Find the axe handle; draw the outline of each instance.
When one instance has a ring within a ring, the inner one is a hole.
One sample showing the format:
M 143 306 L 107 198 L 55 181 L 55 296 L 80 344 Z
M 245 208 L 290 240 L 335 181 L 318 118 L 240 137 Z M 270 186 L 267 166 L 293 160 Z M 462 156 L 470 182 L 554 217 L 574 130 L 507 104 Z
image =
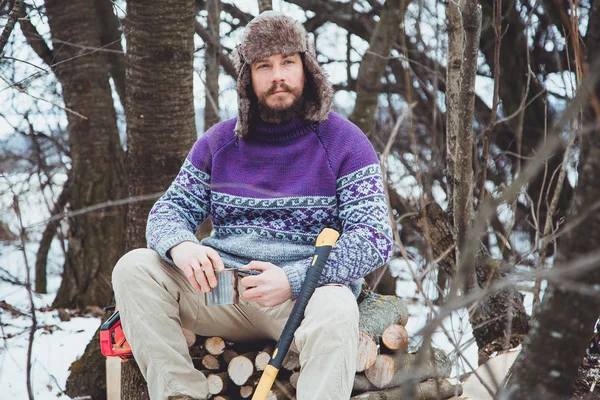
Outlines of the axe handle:
M 317 238 L 314 256 L 299 295 L 296 301 L 268 365 L 264 370 L 252 400 L 265 400 L 276 378 L 277 374 L 288 351 L 294 336 L 296 330 L 302 322 L 306 306 L 317 286 L 324 266 L 328 258 L 332 248 L 340 235 L 338 232 L 330 228 L 325 228 Z

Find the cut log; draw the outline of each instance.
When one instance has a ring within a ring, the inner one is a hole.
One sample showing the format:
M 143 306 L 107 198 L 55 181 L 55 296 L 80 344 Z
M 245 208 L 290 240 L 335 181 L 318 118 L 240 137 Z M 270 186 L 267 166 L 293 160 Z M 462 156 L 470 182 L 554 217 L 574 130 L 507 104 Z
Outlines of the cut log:
M 370 390 L 379 390 L 379 388 L 371 383 L 371 382 L 367 377 L 362 374 L 358 374 L 354 375 L 354 382 L 352 385 L 352 391 L 356 393 L 368 392 Z
M 121 359 L 118 357 L 106 357 L 106 400 L 120 400 L 121 396 Z
M 300 365 L 299 356 L 298 354 L 292 351 L 288 351 L 282 363 L 282 367 L 287 370 L 292 371 L 300 369 Z
M 184 337 L 185 337 L 188 348 L 193 346 L 195 343 L 197 339 L 196 335 L 195 333 L 184 328 L 182 328 L 182 330 Z
M 373 336 L 365 332 L 361 331 L 359 333 L 359 338 L 357 354 L 356 372 L 362 372 L 371 367 L 375 362 L 376 357 L 378 352 L 378 346 L 376 341 Z
M 220 370 L 223 366 L 221 360 L 215 356 L 211 354 L 206 354 L 202 359 L 202 363 L 203 367 L 207 369 L 212 371 L 216 371 Z
M 397 324 L 392 324 L 385 329 L 382 335 L 382 342 L 385 347 L 390 350 L 395 350 L 403 352 L 407 352 L 408 346 L 408 334 L 404 326 Z
M 244 399 L 251 398 L 251 397 L 254 392 L 254 386 L 250 385 L 245 385 L 240 387 L 240 397 Z
M 207 377 L 209 393 L 212 394 L 220 394 L 225 392 L 228 390 L 229 382 L 229 376 L 227 372 L 222 372 L 215 374 L 209 374 Z
M 239 355 L 237 352 L 231 349 L 228 349 L 224 351 L 222 355 L 223 361 L 227 364 L 229 364 L 233 358 Z
M 205 347 L 208 353 L 209 353 L 215 356 L 221 355 L 225 351 L 226 345 L 224 340 L 220 337 L 210 337 L 205 340 Z
M 353 392 L 360 393 L 368 391 L 376 391 L 380 389 L 378 388 L 369 381 L 367 377 L 362 374 L 356 374 L 354 378 L 353 388 Z
M 378 355 L 375 363 L 372 367 L 365 371 L 365 375 L 373 385 L 381 389 L 391 388 L 399 386 L 408 378 L 418 376 L 421 381 L 437 377 L 447 377 L 451 371 L 451 365 L 450 360 L 443 350 L 437 349 L 433 349 L 433 354 L 427 354 L 422 365 L 416 366 L 419 353 L 390 355 L 384 354 Z
M 276 380 L 273 385 L 267 396 L 267 400 L 285 400 L 294 399 L 295 390 L 289 382 L 282 382 Z
M 289 379 L 290 383 L 295 389 L 297 388 L 297 384 L 300 374 L 300 373 L 296 371 L 291 374 Z
M 408 318 L 408 309 L 404 300 L 396 296 L 387 296 L 381 295 L 371 292 L 369 292 L 359 305 L 359 329 L 368 334 L 374 337 L 378 337 L 382 335 L 384 331 L 389 325 L 394 324 L 406 325 Z
M 228 365 L 227 369 L 230 378 L 236 385 L 240 386 L 245 385 L 248 380 L 254 373 L 254 363 L 255 353 L 245 353 L 247 354 L 240 355 L 233 358 Z
M 274 345 L 270 344 L 267 344 L 257 355 L 255 361 L 255 367 L 257 371 L 262 371 L 265 369 L 269 362 L 271 358 L 271 356 L 274 350 Z
M 416 385 L 415 395 L 414 400 L 433 400 L 454 398 L 454 396 L 462 396 L 462 387 L 459 385 L 455 385 L 446 379 L 442 379 L 438 385 L 435 380 L 427 380 Z M 404 393 L 402 387 L 393 388 L 384 390 L 367 392 L 351 397 L 351 400 L 395 400 L 403 398 Z
M 146 382 L 135 360 L 133 359 L 127 359 L 122 361 L 121 366 L 121 400 L 149 400 L 149 396 Z

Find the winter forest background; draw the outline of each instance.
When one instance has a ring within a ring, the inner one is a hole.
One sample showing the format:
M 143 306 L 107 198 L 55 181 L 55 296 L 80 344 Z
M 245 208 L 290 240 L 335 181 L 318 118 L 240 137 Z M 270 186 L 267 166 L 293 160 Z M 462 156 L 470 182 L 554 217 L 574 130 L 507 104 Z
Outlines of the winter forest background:
M 191 145 L 210 125 L 236 115 L 235 71 L 230 57 L 245 25 L 266 6 L 287 13 L 302 22 L 316 43 L 318 58 L 335 86 L 334 108 L 364 130 L 381 157 L 396 231 L 396 259 L 367 280 L 377 292 L 402 296 L 411 306 L 411 346 L 428 346 L 443 336 L 458 377 L 503 350 L 520 346 L 522 351 L 504 388 L 505 398 L 524 399 L 535 393 L 562 399 L 596 390 L 584 359 L 600 309 L 600 200 L 600 84 L 600 0 L 418 0 L 290 0 L 286 1 L 156 0 L 0 0 L 0 376 L 0 385 L 30 399 L 44 393 L 74 397 L 103 391 L 103 366 L 94 332 L 103 316 L 101 308 L 113 304 L 110 274 L 115 263 L 127 250 L 144 246 L 145 219 L 150 207 L 175 177 Z M 40 361 L 42 352 L 74 361 L 90 342 L 82 361 L 59 373 Z M 61 348 L 48 353 L 44 336 L 63 336 Z M 80 331 L 89 332 L 76 352 L 68 343 Z M 65 319 L 92 315 L 88 322 L 69 326 Z M 204 224 L 197 235 L 210 235 L 210 224 Z

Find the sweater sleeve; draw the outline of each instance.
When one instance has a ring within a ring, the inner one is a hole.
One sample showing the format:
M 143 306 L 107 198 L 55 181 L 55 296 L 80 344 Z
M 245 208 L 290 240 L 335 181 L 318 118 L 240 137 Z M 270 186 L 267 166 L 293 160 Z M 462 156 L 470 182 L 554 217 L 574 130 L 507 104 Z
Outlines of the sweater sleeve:
M 171 248 L 184 241 L 199 242 L 195 235 L 200 224 L 209 216 L 210 206 L 210 152 L 205 140 L 201 138 L 192 148 L 177 176 L 165 193 L 155 203 L 149 214 L 146 230 L 147 247 L 156 250 L 165 261 L 173 263 L 168 253 Z
M 342 227 L 341 236 L 334 247 L 324 268 L 319 284 L 338 283 L 349 286 L 353 282 L 362 278 L 387 262 L 391 256 L 393 249 L 393 236 L 388 214 L 388 210 L 381 171 L 378 163 L 373 163 L 339 177 L 336 182 L 336 193 L 338 204 L 339 217 Z M 291 284 L 293 299 L 298 296 L 306 274 L 311 262 L 312 257 L 282 267 L 286 273 Z M 372 155 L 371 160 L 377 157 L 371 147 Z

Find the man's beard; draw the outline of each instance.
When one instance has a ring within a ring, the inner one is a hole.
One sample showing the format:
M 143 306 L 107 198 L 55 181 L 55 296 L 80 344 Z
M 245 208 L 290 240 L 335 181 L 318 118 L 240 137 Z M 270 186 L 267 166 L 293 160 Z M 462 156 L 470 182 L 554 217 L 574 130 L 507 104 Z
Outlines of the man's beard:
M 257 105 L 257 110 L 259 118 L 265 123 L 276 124 L 280 125 L 291 121 L 302 115 L 304 110 L 304 100 L 301 90 L 295 89 L 284 83 L 279 84 L 281 85 L 274 85 L 266 92 L 258 98 Z M 291 105 L 285 108 L 273 108 L 266 104 L 266 97 L 281 89 L 284 89 L 293 95 L 294 99 Z

